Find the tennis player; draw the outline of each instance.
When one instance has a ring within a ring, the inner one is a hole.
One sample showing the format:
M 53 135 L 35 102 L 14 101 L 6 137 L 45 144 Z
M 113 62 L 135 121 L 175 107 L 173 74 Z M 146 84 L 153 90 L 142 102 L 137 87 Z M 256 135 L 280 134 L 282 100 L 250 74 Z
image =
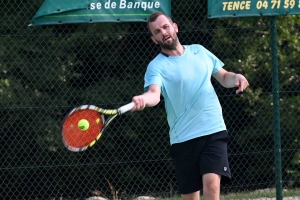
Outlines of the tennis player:
M 160 45 L 161 51 L 148 65 L 145 75 L 145 81 L 144 85 L 145 93 L 133 97 L 132 101 L 136 104 L 132 111 L 142 110 L 146 107 L 151 107 L 157 105 L 160 101 L 160 95 L 163 94 L 168 123 L 170 127 L 169 133 L 171 146 L 170 150 L 170 154 L 173 159 L 180 193 L 183 200 L 200 200 L 200 190 L 203 190 L 203 195 L 205 200 L 219 200 L 220 196 L 220 187 L 221 181 L 230 180 L 231 174 L 228 161 L 227 146 L 227 142 L 229 138 L 222 114 L 222 109 L 215 91 L 211 82 L 211 77 L 213 77 L 223 86 L 227 88 L 237 87 L 236 93 L 243 92 L 249 84 L 246 78 L 242 75 L 227 71 L 223 68 L 224 64 L 216 56 L 199 44 L 187 45 L 182 45 L 177 37 L 178 29 L 177 24 L 173 22 L 171 18 L 163 13 L 155 12 L 149 18 L 147 25 L 154 43 Z

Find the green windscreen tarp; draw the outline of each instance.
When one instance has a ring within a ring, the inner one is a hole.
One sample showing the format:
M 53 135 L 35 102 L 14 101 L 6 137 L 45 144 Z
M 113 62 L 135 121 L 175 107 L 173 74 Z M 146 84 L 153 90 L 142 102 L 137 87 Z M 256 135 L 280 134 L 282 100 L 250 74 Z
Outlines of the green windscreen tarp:
M 147 21 L 147 18 L 155 11 L 160 11 L 165 13 L 171 16 L 171 0 L 89 0 L 45 0 L 30 22 L 32 26 L 59 24 L 85 23 L 108 22 L 122 22 Z
M 236 17 L 262 16 L 290 15 L 300 14 L 300 0 L 230 0 L 232 1 L 226 0 L 207 0 L 208 4 L 208 18 Z

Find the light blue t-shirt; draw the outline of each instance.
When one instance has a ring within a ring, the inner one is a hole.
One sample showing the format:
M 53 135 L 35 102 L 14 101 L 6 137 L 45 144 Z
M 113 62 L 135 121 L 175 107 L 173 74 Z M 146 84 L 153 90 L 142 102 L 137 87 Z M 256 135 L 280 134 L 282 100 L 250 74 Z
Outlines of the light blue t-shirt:
M 222 109 L 217 96 L 211 82 L 211 75 L 219 71 L 224 65 L 218 58 L 202 46 L 195 44 L 193 45 L 185 45 L 185 52 L 180 56 L 166 56 L 161 53 L 154 58 L 149 64 L 145 76 L 145 82 L 144 87 L 146 92 L 150 85 L 155 84 L 159 85 L 164 99 L 168 122 L 170 129 L 170 142 L 171 144 L 184 142 L 185 141 L 202 136 L 208 135 L 219 131 L 226 130 L 226 128 L 222 114 Z

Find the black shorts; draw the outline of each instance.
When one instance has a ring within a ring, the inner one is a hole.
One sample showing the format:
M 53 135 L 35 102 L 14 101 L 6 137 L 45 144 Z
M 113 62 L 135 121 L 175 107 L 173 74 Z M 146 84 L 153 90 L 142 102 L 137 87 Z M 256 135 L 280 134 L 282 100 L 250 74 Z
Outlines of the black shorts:
M 213 173 L 223 176 L 221 178 L 221 182 L 225 182 L 231 179 L 231 174 L 228 162 L 227 143 L 229 136 L 227 131 L 222 131 L 210 135 L 204 136 L 187 141 L 182 143 L 178 143 L 171 145 L 170 151 L 170 155 L 174 162 L 175 169 L 178 182 L 179 192 L 181 194 L 187 194 L 201 190 L 203 187 L 202 178 L 202 174 Z

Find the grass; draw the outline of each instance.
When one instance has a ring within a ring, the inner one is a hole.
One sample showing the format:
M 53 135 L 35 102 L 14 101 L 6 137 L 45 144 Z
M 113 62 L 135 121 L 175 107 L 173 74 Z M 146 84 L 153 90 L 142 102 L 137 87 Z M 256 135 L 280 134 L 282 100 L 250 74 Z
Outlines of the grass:
M 239 193 L 224 195 L 221 196 L 221 199 L 223 200 L 246 199 L 253 199 L 265 197 L 268 198 L 274 198 L 276 197 L 276 193 L 275 189 L 266 189 L 262 190 L 258 190 L 250 192 Z M 292 196 L 299 197 L 296 199 L 299 199 L 300 194 L 300 190 L 293 189 L 295 190 L 284 190 L 282 194 L 284 198 L 285 197 L 294 197 Z
M 264 198 L 274 198 L 276 197 L 276 193 L 275 189 L 265 189 L 263 190 L 259 190 L 250 192 L 236 193 L 227 194 L 225 195 L 221 195 L 221 200 L 249 200 L 254 199 L 266 197 Z M 300 189 L 295 189 L 291 190 L 284 190 L 283 193 L 283 197 L 295 197 L 291 199 L 300 199 Z M 156 198 L 156 200 L 181 200 L 181 197 L 179 196 L 175 196 L 177 197 L 167 198 Z

